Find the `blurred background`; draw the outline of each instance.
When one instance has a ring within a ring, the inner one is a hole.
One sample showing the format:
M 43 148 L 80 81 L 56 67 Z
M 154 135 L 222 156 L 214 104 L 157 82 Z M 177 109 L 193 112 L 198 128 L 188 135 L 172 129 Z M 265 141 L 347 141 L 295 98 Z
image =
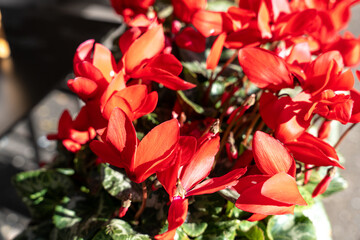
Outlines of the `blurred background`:
M 29 219 L 29 214 L 25 206 L 20 200 L 11 184 L 11 177 L 18 172 L 35 169 L 41 165 L 51 161 L 55 153 L 56 143 L 45 138 L 47 134 L 57 132 L 58 120 L 64 109 L 68 109 L 72 114 L 76 114 L 80 108 L 80 101 L 66 88 L 66 81 L 72 77 L 72 59 L 77 46 L 84 41 L 91 38 L 110 46 L 104 40 L 113 34 L 121 30 L 121 18 L 114 13 L 108 0 L 0 0 L 0 240 L 12 239 L 27 226 Z M 358 124 L 350 133 L 345 141 L 341 143 L 339 150 L 346 159 L 345 168 L 341 173 L 349 184 L 348 189 L 332 196 L 324 201 L 333 228 L 333 240 L 344 239 L 344 232 L 347 240 L 360 240 L 360 183 L 360 154 L 358 146 L 360 139 L 360 128 Z M 352 10 L 352 19 L 348 29 L 356 36 L 360 35 L 360 6 L 355 6 Z M 341 131 L 347 128 L 342 126 Z M 356 88 L 360 89 L 358 82 Z

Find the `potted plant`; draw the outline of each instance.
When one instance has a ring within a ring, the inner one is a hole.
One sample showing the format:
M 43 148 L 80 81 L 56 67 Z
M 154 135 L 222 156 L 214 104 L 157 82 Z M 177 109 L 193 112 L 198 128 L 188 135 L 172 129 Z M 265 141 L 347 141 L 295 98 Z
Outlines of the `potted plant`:
M 101 44 L 89 39 L 78 47 L 73 60 L 75 78 L 68 81 L 68 87 L 85 103 L 74 120 L 67 110 L 61 116 L 57 133 L 49 135 L 49 139 L 58 141 L 58 155 L 52 163 L 38 170 L 17 174 L 12 181 L 33 215 L 28 228 L 17 239 L 230 239 L 316 239 L 320 236 L 330 240 L 330 230 L 321 228 L 328 221 L 320 199 L 342 189 L 347 185 L 336 169 L 343 167 L 336 148 L 343 138 L 330 140 L 335 122 L 356 124 L 360 118 L 360 93 L 353 87 L 355 79 L 349 67 L 358 64 L 360 40 L 347 33 L 343 36 L 339 34 L 349 20 L 349 9 L 356 1 L 247 1 L 195 1 L 185 0 L 163 1 L 131 1 L 111 0 L 112 5 L 117 13 L 123 16 L 127 30 L 114 41 L 112 52 Z

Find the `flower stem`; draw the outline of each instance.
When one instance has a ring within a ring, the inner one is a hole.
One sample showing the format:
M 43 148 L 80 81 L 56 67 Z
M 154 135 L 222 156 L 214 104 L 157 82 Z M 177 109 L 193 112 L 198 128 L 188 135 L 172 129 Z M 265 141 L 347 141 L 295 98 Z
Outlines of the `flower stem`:
M 346 128 L 346 130 L 341 136 L 334 146 L 335 150 L 343 140 L 351 130 L 355 127 L 357 123 L 352 124 L 347 130 Z
M 136 213 L 134 219 L 137 220 L 138 220 L 141 215 L 145 209 L 146 205 L 147 197 L 147 188 L 145 182 L 143 182 L 142 185 L 142 189 L 143 193 L 142 198 L 143 196 L 142 203 L 139 209 Z
M 209 80 L 209 85 L 206 90 L 203 101 L 205 103 L 207 103 L 209 98 L 210 93 L 213 83 L 217 80 L 218 76 L 222 74 L 228 65 L 232 63 L 235 59 L 238 54 L 238 51 L 235 51 L 235 52 L 222 67 L 222 68 L 219 73 L 218 72 L 214 78 L 213 74 L 214 76 L 214 72 L 213 71 Z

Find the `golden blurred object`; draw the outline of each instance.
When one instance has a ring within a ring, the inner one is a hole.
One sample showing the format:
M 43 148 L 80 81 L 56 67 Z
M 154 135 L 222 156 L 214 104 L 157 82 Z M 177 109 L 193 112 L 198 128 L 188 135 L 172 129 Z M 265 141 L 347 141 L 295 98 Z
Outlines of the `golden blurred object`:
M 0 58 L 4 58 L 3 59 L 10 57 L 10 50 L 8 42 L 3 38 L 0 38 Z
M 2 23 L 2 16 L 0 11 L 0 57 L 1 59 L 5 59 L 10 57 L 10 48 L 8 42 L 6 41 Z

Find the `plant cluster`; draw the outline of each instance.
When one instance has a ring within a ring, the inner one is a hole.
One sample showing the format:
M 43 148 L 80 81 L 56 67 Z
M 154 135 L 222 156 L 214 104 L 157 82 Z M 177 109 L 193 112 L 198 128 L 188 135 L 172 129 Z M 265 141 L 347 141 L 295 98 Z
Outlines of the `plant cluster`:
M 39 170 L 18 174 L 14 179 L 14 183 L 32 213 L 33 222 L 17 239 L 40 239 L 147 239 L 151 237 L 159 239 L 316 239 L 315 223 L 309 211 L 314 213 L 318 195 L 328 195 L 344 188 L 346 184 L 337 171 L 342 166 L 336 148 L 344 136 L 330 144 L 331 131 L 335 122 L 355 124 L 360 121 L 360 92 L 353 88 L 355 79 L 350 68 L 360 62 L 360 41 L 349 33 L 339 34 L 346 26 L 350 17 L 349 9 L 357 0 L 248 0 L 234 1 L 178 0 L 169 1 L 111 0 L 112 6 L 122 16 L 127 27 L 126 31 L 115 40 L 112 51 L 91 39 L 79 45 L 73 60 L 75 78 L 68 80 L 68 87 L 85 103 L 74 120 L 67 110 L 61 115 L 57 134 L 49 135 L 49 139 L 58 140 L 59 154 L 52 163 Z

